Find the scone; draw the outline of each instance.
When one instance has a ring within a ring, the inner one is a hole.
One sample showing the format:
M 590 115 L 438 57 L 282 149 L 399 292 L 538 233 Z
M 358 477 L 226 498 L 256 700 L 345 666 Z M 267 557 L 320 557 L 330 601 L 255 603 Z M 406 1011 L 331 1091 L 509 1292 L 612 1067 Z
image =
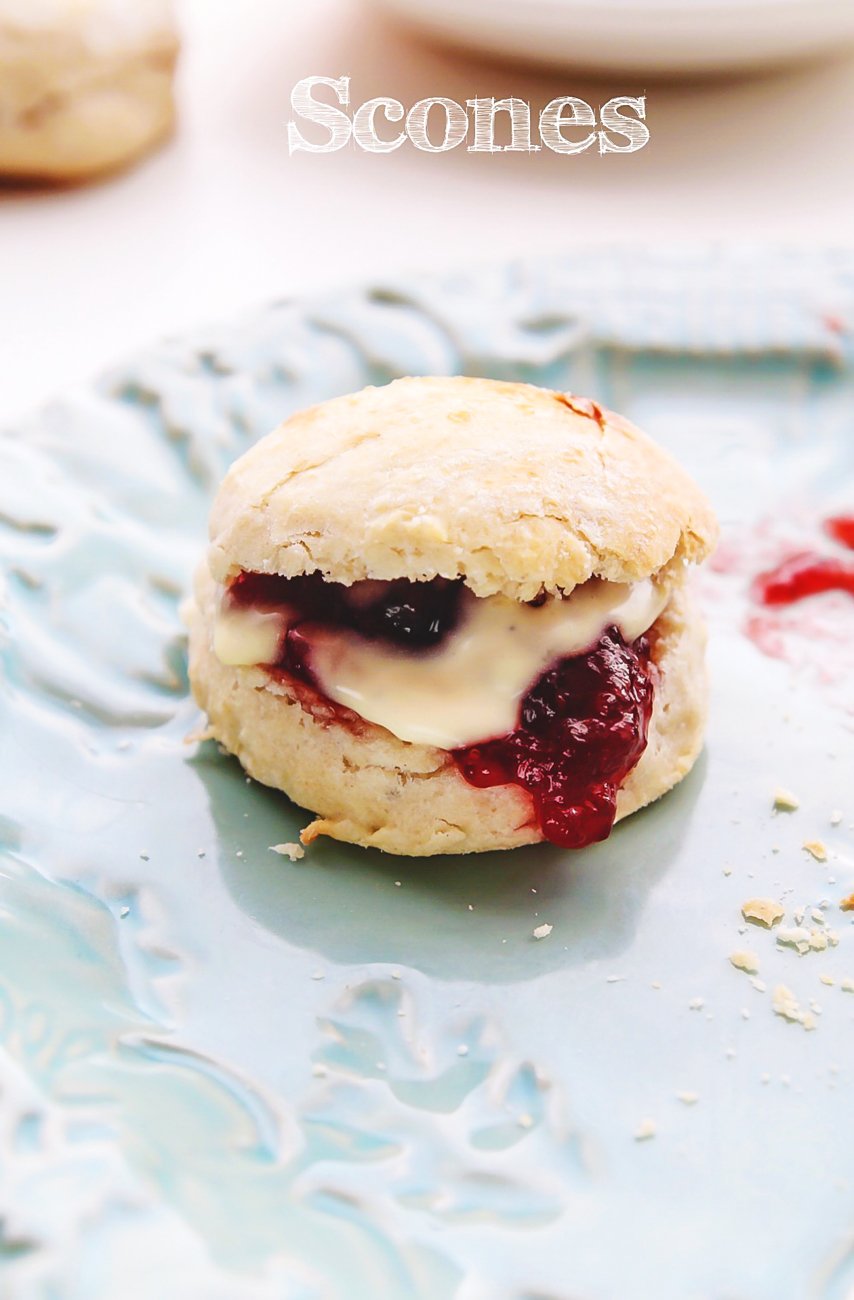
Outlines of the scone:
M 172 80 L 179 45 L 170 0 L 0 0 L 0 174 L 11 178 L 70 183 L 122 166 L 154 146 L 170 133 L 174 120 Z
M 659 797 L 688 773 L 701 747 L 706 708 L 704 630 L 686 587 L 688 565 L 707 556 L 717 535 L 713 513 L 699 490 L 673 459 L 634 426 L 588 400 L 527 385 L 468 378 L 409 378 L 323 403 L 292 417 L 231 466 L 211 510 L 209 547 L 188 613 L 191 686 L 215 736 L 256 780 L 280 789 L 317 816 L 302 834 L 304 844 L 322 835 L 407 856 L 503 849 L 545 840 L 574 849 L 607 837 L 614 822 Z

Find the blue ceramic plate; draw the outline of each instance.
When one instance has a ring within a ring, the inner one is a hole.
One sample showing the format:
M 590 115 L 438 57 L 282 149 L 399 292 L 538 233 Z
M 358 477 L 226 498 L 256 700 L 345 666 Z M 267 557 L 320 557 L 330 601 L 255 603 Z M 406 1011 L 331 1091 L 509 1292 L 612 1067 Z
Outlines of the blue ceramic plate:
M 438 280 L 413 280 L 265 310 L 253 318 L 161 347 L 0 438 L 2 722 L 0 1017 L 0 1293 L 18 1300 L 407 1300 L 843 1300 L 853 1285 L 854 934 L 840 901 L 852 891 L 851 599 L 831 594 L 771 617 L 750 603 L 750 577 L 793 544 L 833 551 L 819 520 L 853 502 L 854 373 L 847 321 L 854 320 L 854 257 L 698 252 L 604 252 Z M 502 855 L 410 861 L 327 842 L 293 865 L 269 847 L 295 838 L 305 816 L 210 745 L 186 742 L 198 719 L 188 696 L 178 604 L 203 543 L 209 498 L 229 461 L 294 408 L 403 373 L 462 372 L 519 378 L 589 394 L 637 419 L 681 458 L 714 498 L 724 525 L 724 547 L 703 585 L 711 626 L 712 714 L 706 754 L 680 788 L 583 854 L 542 846 Z M 741 918 L 741 903 L 754 896 L 780 900 L 805 952 Z M 776 786 L 798 794 L 797 811 L 773 812 Z M 728 960 L 744 948 L 758 959 L 753 978 Z M 827 847 L 823 862 L 801 847 L 817 839 Z

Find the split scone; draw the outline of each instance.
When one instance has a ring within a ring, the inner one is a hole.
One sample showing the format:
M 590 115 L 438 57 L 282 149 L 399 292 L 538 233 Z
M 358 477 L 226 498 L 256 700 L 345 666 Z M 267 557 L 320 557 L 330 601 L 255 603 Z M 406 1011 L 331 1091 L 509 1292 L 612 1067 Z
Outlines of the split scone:
M 293 416 L 231 466 L 212 508 L 209 547 L 189 610 L 191 686 L 214 734 L 250 774 L 317 814 L 302 836 L 304 844 L 321 835 L 408 855 L 502 849 L 544 840 L 576 848 L 607 837 L 614 822 L 659 797 L 688 773 L 701 747 L 706 705 L 703 626 L 686 589 L 687 567 L 708 555 L 717 532 L 705 498 L 673 459 L 631 424 L 587 400 L 522 384 L 463 378 L 410 378 L 329 401 Z
M 173 74 L 179 44 L 170 0 L 0 0 L 0 176 L 55 182 L 73 182 L 120 167 L 151 148 L 169 134 L 174 123 Z

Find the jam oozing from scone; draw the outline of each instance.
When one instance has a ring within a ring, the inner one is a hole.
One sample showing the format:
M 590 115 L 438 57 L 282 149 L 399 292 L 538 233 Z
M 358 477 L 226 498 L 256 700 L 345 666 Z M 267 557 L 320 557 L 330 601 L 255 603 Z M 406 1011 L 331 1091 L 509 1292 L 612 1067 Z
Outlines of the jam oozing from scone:
M 654 693 L 650 674 L 648 641 L 644 636 L 627 646 L 616 628 L 609 628 L 589 653 L 560 660 L 537 680 L 522 701 L 518 727 L 508 735 L 452 753 L 461 772 L 472 785 L 485 787 L 514 782 L 530 792 L 544 838 L 563 847 L 578 848 L 607 838 L 614 822 L 618 789 L 645 749 Z
M 462 776 L 477 788 L 514 783 L 529 792 L 543 837 L 561 846 L 576 848 L 607 838 L 614 821 L 618 789 L 645 750 L 653 700 L 648 640 L 637 632 L 648 627 L 661 606 L 662 596 L 652 590 L 595 586 L 576 599 L 573 625 L 581 639 L 571 654 L 545 655 L 536 671 L 522 678 L 502 727 L 469 730 L 461 739 L 489 736 L 470 744 L 431 738 L 429 725 L 423 740 L 449 750 Z M 383 682 L 405 663 L 430 672 L 469 663 L 463 642 L 484 635 L 487 660 L 495 658 L 489 623 L 478 625 L 472 616 L 495 618 L 494 632 L 509 631 L 529 650 L 532 633 L 564 637 L 571 598 L 539 613 L 533 622 L 523 607 L 479 601 L 457 581 L 365 581 L 346 587 L 313 575 L 293 578 L 242 572 L 227 589 L 223 608 L 247 611 L 257 620 L 280 615 L 265 666 L 310 686 L 344 715 L 351 696 L 337 693 L 325 675 L 350 634 L 377 645 Z M 436 681 L 443 682 L 453 702 L 476 692 L 470 676 L 458 681 L 430 676 L 427 682 L 429 700 L 437 700 Z M 610 609 L 635 630 L 630 641 L 617 626 L 595 621 L 600 609 Z M 495 685 L 506 687 L 507 665 L 499 665 Z M 484 661 L 484 677 L 497 667 Z M 401 729 L 402 739 L 422 739 Z

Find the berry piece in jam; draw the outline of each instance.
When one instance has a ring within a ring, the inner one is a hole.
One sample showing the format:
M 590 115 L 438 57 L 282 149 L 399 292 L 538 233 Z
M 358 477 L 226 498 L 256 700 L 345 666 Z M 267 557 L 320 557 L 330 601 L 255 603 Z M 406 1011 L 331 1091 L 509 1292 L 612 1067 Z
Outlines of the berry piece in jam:
M 812 595 L 832 590 L 845 590 L 854 596 L 854 564 L 834 558 L 822 557 L 810 552 L 804 552 L 792 556 L 776 567 L 759 575 L 752 586 L 755 598 L 765 605 L 780 605 L 793 603 Z
M 382 582 L 369 580 L 348 585 L 325 581 L 318 573 L 291 578 L 243 571 L 229 586 L 229 598 L 235 605 L 263 609 L 286 607 L 298 616 L 291 620 L 290 631 L 306 622 L 346 628 L 368 639 L 384 641 L 404 649 L 423 650 L 437 646 L 458 623 L 463 583 L 439 578 L 424 582 L 411 582 L 405 579 Z
M 578 848 L 605 839 L 613 826 L 618 788 L 645 750 L 653 700 L 648 643 L 644 637 L 627 646 L 616 627 L 611 627 L 588 654 L 560 660 L 537 680 L 522 701 L 518 728 L 502 737 L 452 752 L 464 779 L 481 788 L 516 782 L 531 794 L 544 838 L 563 847 Z
M 404 580 L 380 584 L 385 590 L 362 609 L 359 630 L 362 635 L 386 641 L 402 647 L 421 650 L 431 648 L 439 644 L 458 622 L 461 584 L 435 578 L 432 582 L 415 583 Z

